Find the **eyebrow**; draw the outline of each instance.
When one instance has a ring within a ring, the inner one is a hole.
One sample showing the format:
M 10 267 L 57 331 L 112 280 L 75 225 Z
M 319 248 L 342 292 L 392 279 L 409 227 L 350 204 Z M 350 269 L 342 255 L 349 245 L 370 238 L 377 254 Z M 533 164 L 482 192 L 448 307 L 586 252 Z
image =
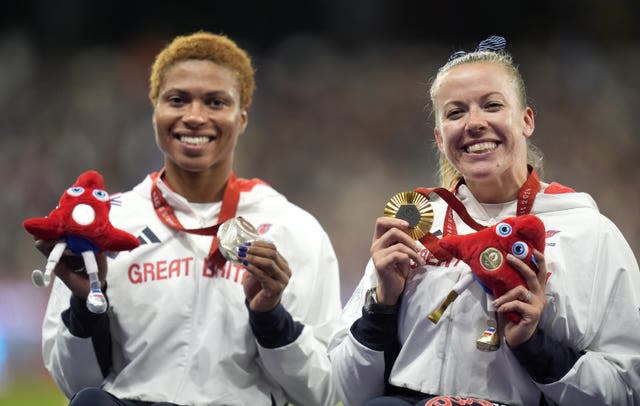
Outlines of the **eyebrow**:
M 497 96 L 501 98 L 505 98 L 505 95 L 501 92 L 488 92 L 490 93 L 483 94 L 480 99 L 485 100 L 495 96 Z M 458 105 L 463 103 L 465 103 L 460 100 L 450 100 L 452 101 L 448 101 L 443 104 L 443 108 L 449 105 Z
M 225 90 L 215 90 L 204 93 L 204 97 L 210 97 L 221 96 L 229 98 L 233 98 L 233 95 L 229 92 Z M 168 88 L 159 95 L 161 96 L 172 93 L 176 93 L 180 95 L 191 95 L 192 92 L 179 88 Z
M 500 92 L 491 92 L 487 94 L 482 97 L 485 98 L 485 99 L 493 96 L 498 96 L 503 98 L 505 97 L 504 93 Z

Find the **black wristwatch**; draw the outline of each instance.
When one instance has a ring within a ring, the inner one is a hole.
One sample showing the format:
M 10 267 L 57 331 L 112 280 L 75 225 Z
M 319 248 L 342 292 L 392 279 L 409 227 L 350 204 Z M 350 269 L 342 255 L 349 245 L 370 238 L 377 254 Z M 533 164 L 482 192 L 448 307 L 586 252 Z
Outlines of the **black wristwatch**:
M 365 297 L 364 310 L 368 313 L 393 315 L 397 314 L 399 308 L 399 304 L 389 305 L 379 304 L 377 300 L 376 291 L 376 286 L 366 291 Z

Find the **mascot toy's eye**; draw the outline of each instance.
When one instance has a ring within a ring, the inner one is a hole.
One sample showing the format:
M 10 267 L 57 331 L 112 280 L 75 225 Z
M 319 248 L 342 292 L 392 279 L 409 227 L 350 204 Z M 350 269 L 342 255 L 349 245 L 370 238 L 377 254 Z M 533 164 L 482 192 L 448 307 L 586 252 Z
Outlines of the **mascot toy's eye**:
M 95 189 L 92 194 L 98 200 L 104 202 L 108 201 L 109 197 L 108 193 L 106 191 L 99 189 Z
M 518 258 L 521 259 L 525 259 L 527 256 L 529 252 L 529 248 L 528 248 L 527 244 L 521 241 L 516 241 L 512 246 L 512 254 Z
M 68 194 L 72 196 L 77 197 L 83 194 L 84 192 L 84 188 L 82 187 L 77 186 L 75 187 L 71 187 L 67 189 L 67 194 Z
M 501 223 L 496 226 L 496 232 L 498 236 L 504 237 L 508 237 L 512 232 L 512 228 L 509 224 L 505 223 Z

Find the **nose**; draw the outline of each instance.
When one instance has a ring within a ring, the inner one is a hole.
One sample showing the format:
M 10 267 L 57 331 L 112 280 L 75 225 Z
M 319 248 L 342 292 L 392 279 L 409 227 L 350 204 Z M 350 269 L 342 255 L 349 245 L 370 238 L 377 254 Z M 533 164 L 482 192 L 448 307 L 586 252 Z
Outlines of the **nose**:
M 467 121 L 465 125 L 465 130 L 469 135 L 474 136 L 478 136 L 482 135 L 488 126 L 487 122 L 482 115 L 483 114 L 475 109 L 473 109 L 469 112 Z
M 206 122 L 206 114 L 204 106 L 198 102 L 192 102 L 189 106 L 182 119 L 183 121 L 188 127 L 195 128 L 200 126 Z

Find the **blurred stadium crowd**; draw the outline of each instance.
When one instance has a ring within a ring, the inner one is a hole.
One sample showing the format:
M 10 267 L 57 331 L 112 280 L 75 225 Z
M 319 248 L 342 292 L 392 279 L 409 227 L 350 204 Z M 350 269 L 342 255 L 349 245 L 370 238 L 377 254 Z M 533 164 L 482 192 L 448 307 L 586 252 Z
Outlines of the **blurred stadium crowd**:
M 433 124 L 429 114 L 427 91 L 430 76 L 456 49 L 450 43 L 377 43 L 351 50 L 321 36 L 301 35 L 286 37 L 269 49 L 254 52 L 258 86 L 250 116 L 250 125 L 240 141 L 236 159 L 238 176 L 262 178 L 316 216 L 330 234 L 341 264 L 343 301 L 347 299 L 365 267 L 375 217 L 380 215 L 387 199 L 397 192 L 436 184 Z M 0 392 L 14 374 L 42 372 L 40 357 L 40 324 L 48 293 L 30 285 L 31 270 L 44 267 L 45 258 L 39 254 L 21 224 L 25 218 L 45 215 L 54 207 L 60 195 L 84 169 L 101 170 L 111 193 L 131 188 L 149 172 L 160 169 L 161 161 L 153 136 L 150 105 L 146 96 L 148 68 L 153 55 L 168 38 L 150 35 L 134 37 L 122 45 L 83 48 L 59 58 L 43 58 L 28 37 L 16 30 L 0 38 L 0 60 L 9 62 L 0 64 L 0 152 L 0 171 L 4 188 L 0 218 L 0 359 Z M 544 44 L 523 41 L 507 46 L 521 66 L 538 119 L 533 141 L 545 154 L 544 179 L 557 181 L 593 195 L 603 213 L 619 226 L 635 253 L 640 256 L 640 147 L 637 110 L 640 105 L 640 43 L 605 47 L 582 41 L 561 39 Z M 239 40 L 250 51 L 253 44 Z

